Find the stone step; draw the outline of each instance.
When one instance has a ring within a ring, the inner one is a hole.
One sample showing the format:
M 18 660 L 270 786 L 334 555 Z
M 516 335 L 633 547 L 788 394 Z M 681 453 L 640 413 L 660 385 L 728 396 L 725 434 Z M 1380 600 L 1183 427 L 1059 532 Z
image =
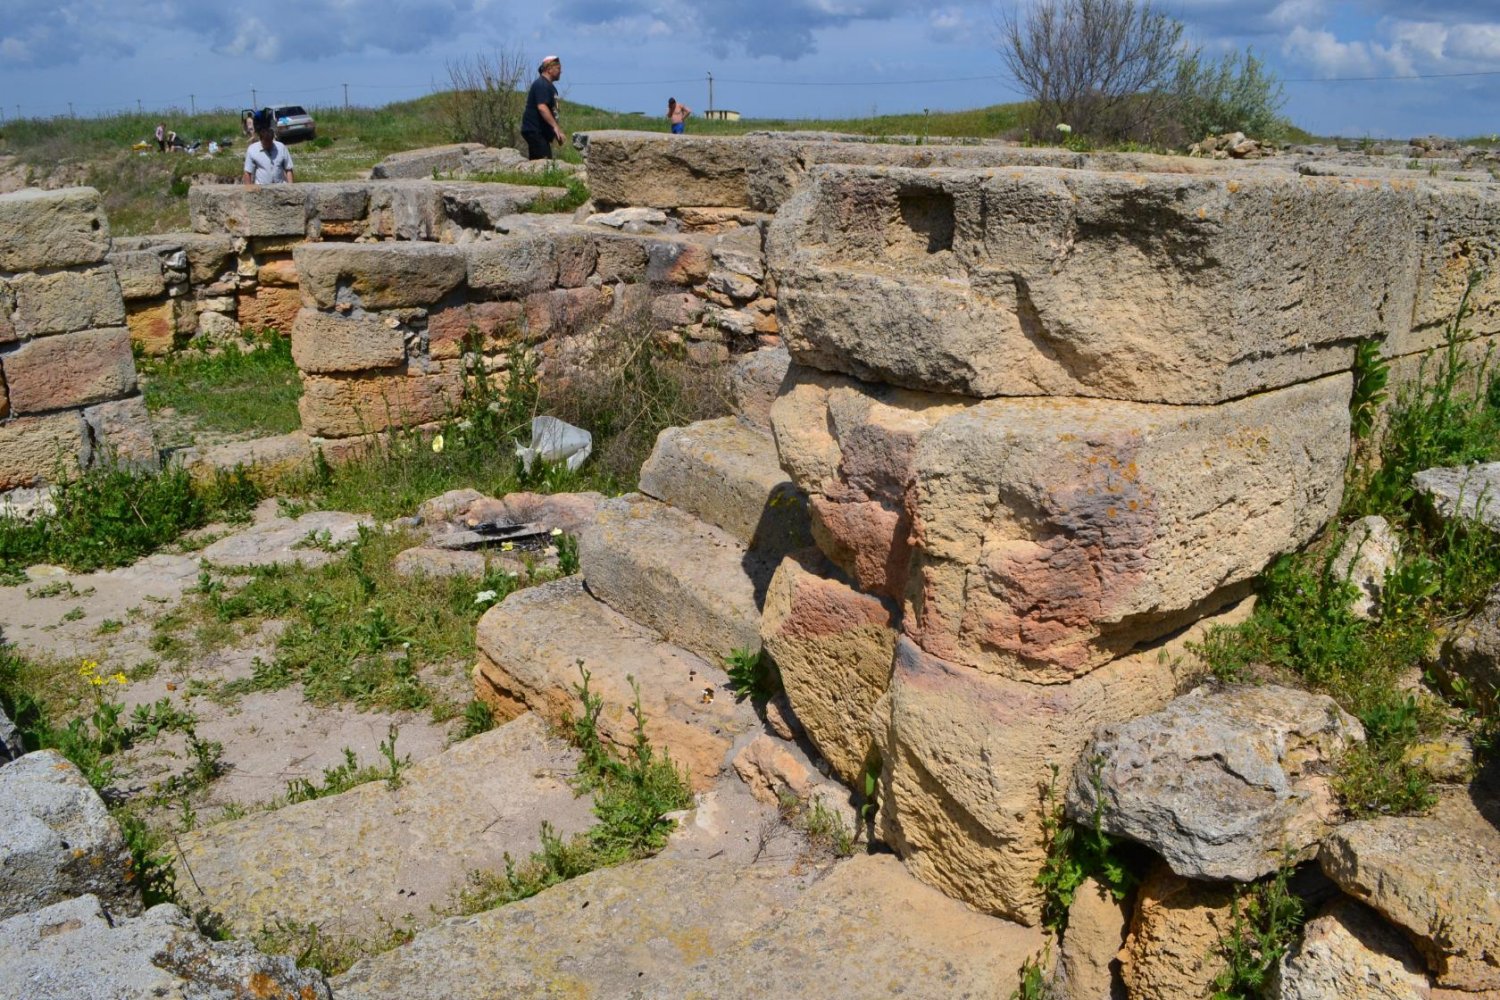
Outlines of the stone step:
M 651 455 L 641 470 L 640 492 L 674 506 L 728 532 L 758 554 L 775 559 L 812 543 L 805 496 L 781 469 L 774 441 L 769 433 L 732 416 L 662 430 Z
M 630 711 L 635 697 L 629 678 L 638 683 L 647 734 L 655 748 L 666 750 L 687 771 L 696 789 L 705 788 L 726 765 L 726 757 L 737 738 L 759 724 L 750 703 L 736 704 L 721 666 L 662 640 L 661 636 L 594 598 L 579 577 L 574 576 L 517 592 L 482 616 L 477 629 L 478 662 L 474 675 L 476 695 L 503 715 L 529 709 L 557 725 L 581 712 L 576 690 L 581 678 L 579 663 L 590 672 L 590 690 L 604 700 L 598 724 L 602 738 L 623 749 L 633 745 L 635 720 Z
M 402 927 L 432 925 L 475 867 L 503 871 L 505 853 L 521 859 L 539 846 L 540 823 L 547 821 L 564 837 L 593 824 L 589 798 L 576 798 L 567 780 L 576 770 L 577 752 L 548 732 L 540 716 L 528 715 L 454 746 L 403 771 L 397 789 L 377 780 L 345 792 L 185 833 L 178 838 L 179 886 L 184 907 L 208 906 L 223 915 L 238 938 L 282 922 L 319 925 L 323 933 L 368 939 Z
M 527 900 L 468 918 L 452 919 L 417 936 L 411 943 L 361 962 L 332 983 L 339 1000 L 403 997 L 407 1000 L 486 1000 L 491 997 L 668 998 L 778 997 L 909 998 L 1005 997 L 1016 987 L 1022 962 L 1042 949 L 1042 933 L 979 914 L 912 879 L 892 856 L 869 855 L 850 858 L 818 873 L 788 860 L 741 866 L 715 861 L 656 858 L 591 873 Z
M 749 554 L 742 542 L 728 533 L 674 507 L 634 493 L 600 505 L 594 526 L 580 538 L 580 563 L 590 591 L 619 612 L 659 632 L 666 639 L 716 661 L 736 649 L 760 650 L 759 611 L 775 563 Z

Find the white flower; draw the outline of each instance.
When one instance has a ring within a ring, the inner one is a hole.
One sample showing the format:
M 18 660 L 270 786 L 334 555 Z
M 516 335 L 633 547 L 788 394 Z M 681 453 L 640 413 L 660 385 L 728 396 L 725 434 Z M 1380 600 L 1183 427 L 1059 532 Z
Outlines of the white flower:
M 1072 127 L 1065 123 L 1059 123 L 1056 127 L 1058 131 L 1067 134 L 1072 133 Z
M 496 590 L 485 590 L 476 594 L 475 601 L 476 604 L 482 604 L 494 601 L 497 596 Z
M 473 425 L 471 420 L 467 419 L 459 420 L 456 425 L 457 429 L 461 431 L 467 431 L 471 430 Z
M 444 449 L 444 438 L 442 434 L 437 434 L 432 440 L 431 446 L 434 453 L 440 454 Z
M 558 528 L 553 528 L 550 533 L 552 537 L 560 537 L 563 533 L 562 529 Z
M 487 409 L 491 414 L 498 414 L 501 409 L 500 401 L 493 401 L 488 404 Z

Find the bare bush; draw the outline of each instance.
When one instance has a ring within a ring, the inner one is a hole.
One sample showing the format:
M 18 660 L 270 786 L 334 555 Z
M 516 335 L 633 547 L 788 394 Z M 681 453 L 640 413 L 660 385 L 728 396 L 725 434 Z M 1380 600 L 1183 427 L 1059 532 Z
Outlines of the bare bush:
M 515 146 L 518 141 L 520 121 L 525 102 L 525 94 L 519 90 L 526 77 L 526 58 L 518 48 L 449 61 L 446 65 L 451 86 L 442 103 L 442 113 L 455 141 L 480 143 L 494 147 Z
M 1000 53 L 1011 73 L 1034 102 L 1031 125 L 1037 135 L 1049 135 L 1060 122 L 1093 141 L 1149 140 L 1158 126 L 1170 116 L 1183 30 L 1181 23 L 1154 8 L 1148 0 L 1040 0 L 1022 18 L 1008 15 L 1001 21 Z

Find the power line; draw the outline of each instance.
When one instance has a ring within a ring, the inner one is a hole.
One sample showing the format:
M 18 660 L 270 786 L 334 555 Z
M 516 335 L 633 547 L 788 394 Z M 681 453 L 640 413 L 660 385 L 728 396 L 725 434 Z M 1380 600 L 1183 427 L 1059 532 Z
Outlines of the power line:
M 1328 77 L 1320 78 L 1281 78 L 1282 83 L 1331 83 L 1354 82 L 1387 82 L 1493 76 L 1500 76 L 1500 70 L 1429 74 L 1418 74 L 1394 76 Z

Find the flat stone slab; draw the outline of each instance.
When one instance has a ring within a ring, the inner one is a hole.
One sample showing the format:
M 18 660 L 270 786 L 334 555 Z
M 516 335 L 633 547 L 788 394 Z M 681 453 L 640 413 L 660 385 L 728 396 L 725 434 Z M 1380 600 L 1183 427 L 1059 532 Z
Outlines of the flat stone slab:
M 751 549 L 772 559 L 812 544 L 805 497 L 781 469 L 772 437 L 733 416 L 663 430 L 650 457 L 641 469 L 640 492 L 674 506 L 730 533 Z
M 481 618 L 476 635 L 480 659 L 475 670 L 476 694 L 502 712 L 529 709 L 558 725 L 580 712 L 576 688 L 581 681 L 579 663 L 591 673 L 590 690 L 604 700 L 599 725 L 601 737 L 623 750 L 633 746 L 635 718 L 630 711 L 635 695 L 629 679 L 638 683 L 647 734 L 654 747 L 668 751 L 699 789 L 706 788 L 726 764 L 726 756 L 736 738 L 758 724 L 751 705 L 735 703 L 722 667 L 663 640 L 660 635 L 630 619 L 593 597 L 576 576 L 515 592 Z
M 339 512 L 312 512 L 295 519 L 278 517 L 210 544 L 201 551 L 201 558 L 214 565 L 226 567 L 245 567 L 295 563 L 305 566 L 316 566 L 331 560 L 335 555 L 327 549 L 347 545 L 358 538 L 360 526 L 369 527 L 374 523 L 370 517 Z
M 759 605 L 776 562 L 755 558 L 736 537 L 683 511 L 636 493 L 601 503 L 593 526 L 580 538 L 580 563 L 591 592 L 621 613 L 656 630 L 668 640 L 716 661 L 737 649 L 760 650 Z
M 131 856 L 120 829 L 97 793 L 91 788 L 78 768 L 54 750 L 39 750 L 0 767 L 0 918 L 33 910 L 76 896 L 91 894 L 101 897 L 112 913 L 129 915 L 141 912 L 140 891 L 133 881 Z
M 1427 500 L 1440 517 L 1477 523 L 1495 531 L 1500 531 L 1500 463 L 1484 463 L 1475 465 L 1428 469 L 1417 473 L 1412 480 L 1417 492 Z
M 762 995 L 805 996 L 945 998 L 1006 996 L 1017 986 L 1020 963 L 1042 948 L 1042 935 L 972 911 L 911 879 L 890 856 L 861 856 L 840 863 L 811 883 L 769 863 L 741 869 L 714 862 L 655 859 L 592 873 L 528 900 L 434 928 L 400 949 L 361 962 L 334 983 L 342 1000 L 399 996 L 417 1000 L 564 995 L 587 997 L 698 998 Z
M 521 860 L 539 846 L 539 825 L 546 820 L 565 838 L 592 825 L 590 799 L 576 797 L 567 781 L 576 770 L 577 752 L 548 734 L 541 718 L 529 714 L 405 769 L 396 789 L 379 780 L 329 798 L 309 801 L 182 834 L 178 839 L 181 867 L 192 872 L 179 888 L 187 905 L 205 905 L 224 915 L 237 934 L 245 937 L 280 921 L 318 924 L 328 933 L 367 938 L 391 926 L 428 925 L 449 905 L 473 868 L 503 871 L 505 853 Z
M 263 955 L 244 942 L 211 942 L 196 930 L 192 920 L 176 905 L 162 903 L 136 918 L 126 919 L 105 912 L 96 896 L 84 895 L 0 922 L 0 996 L 38 1000 L 110 1000 L 152 997 L 204 1000 L 251 997 L 291 1000 L 333 1000 L 325 977 L 315 970 L 299 970 L 290 957 Z

